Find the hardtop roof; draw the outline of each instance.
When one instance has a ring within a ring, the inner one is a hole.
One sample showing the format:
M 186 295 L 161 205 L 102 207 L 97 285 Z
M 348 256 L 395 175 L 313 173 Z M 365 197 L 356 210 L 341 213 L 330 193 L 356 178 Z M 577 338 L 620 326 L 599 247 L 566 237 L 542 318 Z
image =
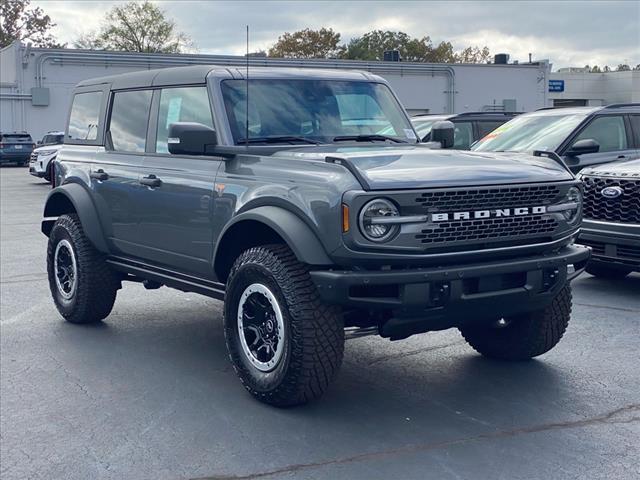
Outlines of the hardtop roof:
M 174 67 L 134 72 L 88 79 L 81 82 L 76 86 L 83 87 L 110 84 L 112 89 L 118 89 L 187 84 L 204 84 L 208 76 L 237 79 L 244 79 L 246 75 L 246 69 L 238 67 L 233 67 L 214 65 L 196 65 L 190 66 Z M 364 71 L 304 68 L 277 67 L 249 67 L 249 79 L 282 78 L 338 80 L 349 81 L 372 81 L 386 83 L 381 77 Z

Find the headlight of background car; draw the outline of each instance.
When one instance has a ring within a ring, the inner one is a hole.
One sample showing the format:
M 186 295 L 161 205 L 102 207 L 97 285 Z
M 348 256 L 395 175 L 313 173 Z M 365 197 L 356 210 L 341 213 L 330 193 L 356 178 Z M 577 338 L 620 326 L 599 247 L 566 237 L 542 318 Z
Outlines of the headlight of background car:
M 570 204 L 576 204 L 575 208 L 566 209 L 562 212 L 567 222 L 572 223 L 576 222 L 580 217 L 582 209 L 582 194 L 579 188 L 574 186 L 570 188 L 567 194 L 565 199 L 565 203 Z
M 384 242 L 389 240 L 397 233 L 400 228 L 398 224 L 390 223 L 386 223 L 393 217 L 399 216 L 399 212 L 397 208 L 391 201 L 384 199 L 375 199 L 368 202 L 362 209 L 359 216 L 359 224 L 361 233 L 369 240 L 375 242 Z

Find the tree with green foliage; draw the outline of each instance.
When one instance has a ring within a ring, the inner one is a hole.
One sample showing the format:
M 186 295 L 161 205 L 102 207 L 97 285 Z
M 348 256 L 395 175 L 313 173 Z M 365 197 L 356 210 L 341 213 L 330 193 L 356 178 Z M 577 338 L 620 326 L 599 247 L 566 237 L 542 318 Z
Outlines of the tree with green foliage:
M 270 48 L 268 53 L 269 57 L 292 58 L 336 58 L 342 54 L 344 47 L 339 46 L 340 38 L 340 34 L 334 31 L 330 28 L 322 28 L 319 30 L 312 30 L 307 28 L 293 33 L 286 32 L 278 38 L 277 42 Z
M 0 48 L 4 48 L 15 41 L 20 41 L 31 44 L 36 47 L 53 48 L 64 48 L 65 45 L 58 44 L 50 30 L 56 25 L 51 19 L 40 7 L 29 8 L 30 0 L 0 0 Z
M 480 48 L 476 46 L 470 46 L 455 54 L 454 58 L 456 63 L 487 63 L 491 57 L 490 52 L 487 46 Z
M 398 50 L 402 61 L 410 62 L 445 63 L 479 63 L 488 61 L 491 57 L 488 47 L 481 48 L 472 46 L 466 48 L 459 52 L 455 52 L 452 43 L 444 41 L 435 46 L 430 37 L 414 38 L 404 32 L 375 30 L 364 34 L 360 37 L 353 38 L 345 47 L 342 58 L 360 60 L 383 60 L 385 51 Z
M 165 12 L 160 8 L 147 0 L 143 2 L 131 2 L 114 7 L 105 15 L 105 23 L 98 32 L 86 33 L 80 36 L 74 43 L 75 48 L 96 49 L 149 53 L 180 53 L 193 46 L 187 35 L 178 31 L 174 21 L 167 18 Z
M 429 61 L 427 58 L 432 48 L 431 40 L 428 36 L 420 39 L 416 38 L 411 38 L 407 33 L 400 32 L 376 30 L 364 34 L 360 37 L 353 38 L 347 45 L 344 53 L 343 58 L 361 60 L 383 60 L 385 51 L 398 50 L 403 61 L 414 62 L 422 62 Z
M 616 71 L 630 71 L 631 69 L 629 65 L 627 64 L 619 64 L 617 68 L 616 67 Z

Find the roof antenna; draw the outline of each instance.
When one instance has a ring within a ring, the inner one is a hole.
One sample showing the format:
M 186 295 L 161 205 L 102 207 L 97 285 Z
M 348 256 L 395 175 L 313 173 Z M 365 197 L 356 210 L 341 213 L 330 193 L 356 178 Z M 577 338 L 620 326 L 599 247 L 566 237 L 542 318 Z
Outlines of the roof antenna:
M 245 136 L 245 147 L 248 148 L 249 142 L 249 25 L 246 25 L 246 81 L 245 79 L 246 87 L 245 97 L 246 99 L 246 107 Z

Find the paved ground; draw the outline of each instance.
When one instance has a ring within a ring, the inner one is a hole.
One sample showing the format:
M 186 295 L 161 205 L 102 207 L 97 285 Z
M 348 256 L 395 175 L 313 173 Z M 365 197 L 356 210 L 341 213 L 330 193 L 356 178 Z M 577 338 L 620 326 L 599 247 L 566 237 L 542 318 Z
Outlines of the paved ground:
M 140 285 L 127 285 L 120 293 L 113 312 L 103 325 L 82 327 L 64 323 L 49 298 L 45 272 L 45 238 L 38 230 L 47 185 L 29 176 L 23 168 L 1 168 L 1 296 L 0 355 L 1 479 L 190 479 L 194 478 L 359 479 L 631 479 L 640 476 L 640 275 L 618 282 L 606 282 L 584 275 L 574 283 L 575 313 L 565 338 L 555 350 L 537 360 L 519 364 L 503 364 L 482 359 L 468 347 L 454 330 L 393 342 L 372 337 L 348 341 L 342 373 L 323 400 L 302 408 L 279 410 L 262 405 L 248 397 L 228 365 L 221 328 L 221 303 L 167 289 L 146 292 Z

